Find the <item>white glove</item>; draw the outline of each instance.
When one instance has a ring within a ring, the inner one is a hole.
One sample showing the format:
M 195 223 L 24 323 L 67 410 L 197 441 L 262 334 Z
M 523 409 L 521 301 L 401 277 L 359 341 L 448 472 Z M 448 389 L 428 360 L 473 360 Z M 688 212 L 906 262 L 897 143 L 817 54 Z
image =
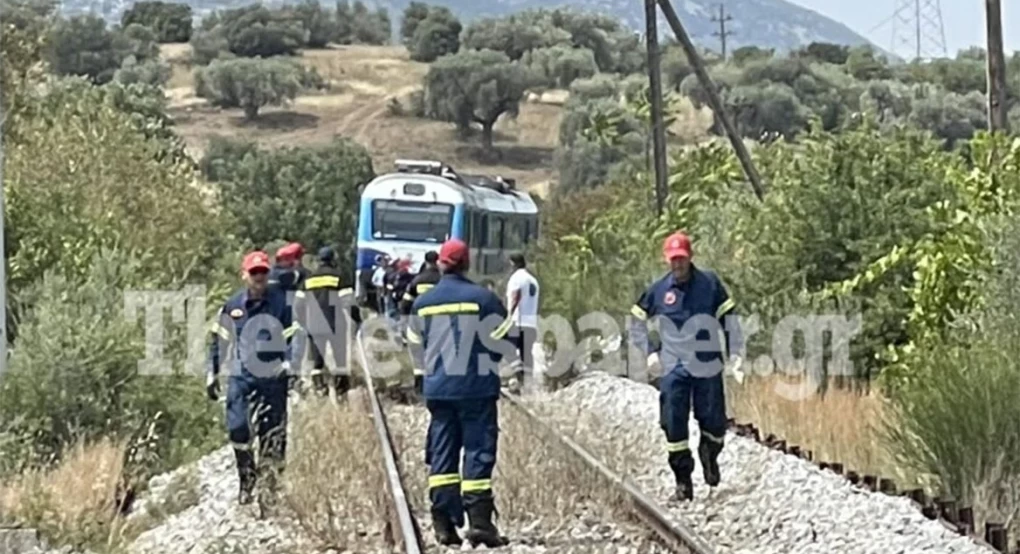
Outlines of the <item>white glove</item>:
M 738 355 L 734 355 L 729 358 L 726 369 L 728 373 L 732 373 L 737 382 L 742 385 L 745 379 L 745 374 L 742 370 L 743 360 L 741 356 Z
M 661 373 L 661 361 L 658 352 L 654 352 L 648 356 L 646 361 L 648 369 L 654 369 L 656 372 Z

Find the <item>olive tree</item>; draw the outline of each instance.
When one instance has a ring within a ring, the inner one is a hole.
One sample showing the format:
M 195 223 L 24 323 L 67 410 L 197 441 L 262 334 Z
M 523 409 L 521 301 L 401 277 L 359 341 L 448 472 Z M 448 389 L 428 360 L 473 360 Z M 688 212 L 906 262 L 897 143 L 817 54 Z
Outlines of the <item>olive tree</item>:
M 465 132 L 473 124 L 481 125 L 483 145 L 486 151 L 491 151 L 493 146 L 493 128 L 498 119 L 504 114 L 515 116 L 530 80 L 529 73 L 523 66 L 510 60 L 505 53 L 489 50 L 465 51 L 439 59 L 431 67 L 424 80 L 426 114 L 431 118 L 454 123 Z
M 206 98 L 215 106 L 226 108 L 243 108 L 246 119 L 251 120 L 257 117 L 259 109 L 267 105 L 280 105 L 295 98 L 302 87 L 302 70 L 294 63 L 286 60 L 272 59 L 234 58 L 236 59 L 214 60 L 209 66 L 196 70 L 195 89 L 197 97 Z

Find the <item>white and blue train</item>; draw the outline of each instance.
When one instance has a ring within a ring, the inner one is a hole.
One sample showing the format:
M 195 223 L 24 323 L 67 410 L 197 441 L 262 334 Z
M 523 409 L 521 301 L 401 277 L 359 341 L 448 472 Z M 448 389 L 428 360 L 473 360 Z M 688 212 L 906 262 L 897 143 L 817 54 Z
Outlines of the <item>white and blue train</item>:
M 385 254 L 393 259 L 410 257 L 413 271 L 417 271 L 428 251 L 437 250 L 444 241 L 453 238 L 463 240 L 471 248 L 471 279 L 498 278 L 507 271 L 507 257 L 511 254 L 521 252 L 538 238 L 539 226 L 538 207 L 529 194 L 515 190 L 515 184 L 512 180 L 489 176 L 457 174 L 452 168 L 438 161 L 397 160 L 395 172 L 380 175 L 367 184 L 361 192 L 356 265 L 358 273 L 371 270 L 378 255 Z

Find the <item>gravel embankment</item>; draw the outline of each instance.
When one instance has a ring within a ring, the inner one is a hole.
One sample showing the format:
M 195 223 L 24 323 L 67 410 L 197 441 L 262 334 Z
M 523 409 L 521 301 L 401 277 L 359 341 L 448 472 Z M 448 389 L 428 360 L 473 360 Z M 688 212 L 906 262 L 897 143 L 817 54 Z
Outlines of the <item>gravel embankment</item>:
M 720 459 L 723 481 L 714 491 L 704 484 L 699 463 L 695 473 L 695 501 L 682 505 L 670 500 L 675 482 L 666 462 L 665 438 L 659 426 L 658 393 L 653 387 L 595 371 L 554 394 L 537 395 L 528 400 L 534 409 L 616 469 L 632 477 L 638 485 L 704 538 L 720 554 L 825 554 L 836 552 L 847 554 L 905 554 L 924 553 L 989 554 L 994 551 L 944 528 L 940 523 L 926 519 L 907 499 L 858 489 L 843 478 L 806 462 L 767 448 L 753 441 L 729 433 Z M 696 450 L 699 435 L 696 422 L 691 422 L 691 445 Z
M 237 551 L 267 553 L 305 550 L 308 546 L 302 543 L 297 532 L 285 523 L 257 518 L 254 511 L 239 507 L 236 502 L 238 485 L 232 448 L 227 446 L 201 459 L 194 467 L 200 482 L 200 497 L 197 504 L 169 517 L 166 521 L 140 535 L 127 550 L 132 554 L 169 554 L 199 552 L 233 552 Z M 168 480 L 161 476 L 156 478 L 156 484 Z
M 377 442 L 371 420 L 358 401 L 337 408 L 322 401 L 292 403 L 287 469 L 281 484 L 282 493 L 273 512 L 261 518 L 256 505 L 238 506 L 238 480 L 232 447 L 226 446 L 192 464 L 151 480 L 147 494 L 135 507 L 136 518 L 144 513 L 149 498 L 162 499 L 182 471 L 197 476 L 198 488 L 197 502 L 160 522 L 137 538 L 127 549 L 128 554 L 178 554 L 243 552 L 251 554 L 279 554 L 297 552 L 324 554 L 390 552 L 383 545 L 381 533 L 382 521 L 377 515 L 379 498 L 371 493 L 385 488 L 379 466 Z
M 591 554 L 656 554 L 667 551 L 651 540 L 651 534 L 637 523 L 625 521 L 622 500 L 591 471 L 569 453 L 552 444 L 522 416 L 505 403 L 501 403 L 498 457 L 493 483 L 499 517 L 495 522 L 502 533 L 511 539 L 511 544 L 495 551 L 519 554 L 558 553 Z M 424 447 L 428 421 L 428 412 L 421 407 L 392 406 L 387 409 L 390 428 L 398 444 L 405 483 L 430 552 L 452 552 L 456 550 L 439 546 L 434 539 L 428 508 L 427 477 L 428 469 L 424 462 Z

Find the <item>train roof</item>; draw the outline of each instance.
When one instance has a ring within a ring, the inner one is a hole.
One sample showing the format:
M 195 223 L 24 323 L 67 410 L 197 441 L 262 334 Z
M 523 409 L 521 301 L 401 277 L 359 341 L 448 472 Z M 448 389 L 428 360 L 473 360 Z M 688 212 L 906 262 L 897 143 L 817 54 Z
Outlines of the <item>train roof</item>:
M 460 174 L 447 165 L 437 161 L 397 160 L 396 171 L 377 176 L 364 188 L 362 198 L 392 198 L 407 200 L 422 196 L 429 197 L 436 202 L 463 203 L 489 211 L 534 214 L 538 213 L 538 207 L 528 193 L 517 190 L 515 181 L 497 176 Z M 419 183 L 428 187 L 415 194 L 409 194 L 405 185 L 409 183 Z

